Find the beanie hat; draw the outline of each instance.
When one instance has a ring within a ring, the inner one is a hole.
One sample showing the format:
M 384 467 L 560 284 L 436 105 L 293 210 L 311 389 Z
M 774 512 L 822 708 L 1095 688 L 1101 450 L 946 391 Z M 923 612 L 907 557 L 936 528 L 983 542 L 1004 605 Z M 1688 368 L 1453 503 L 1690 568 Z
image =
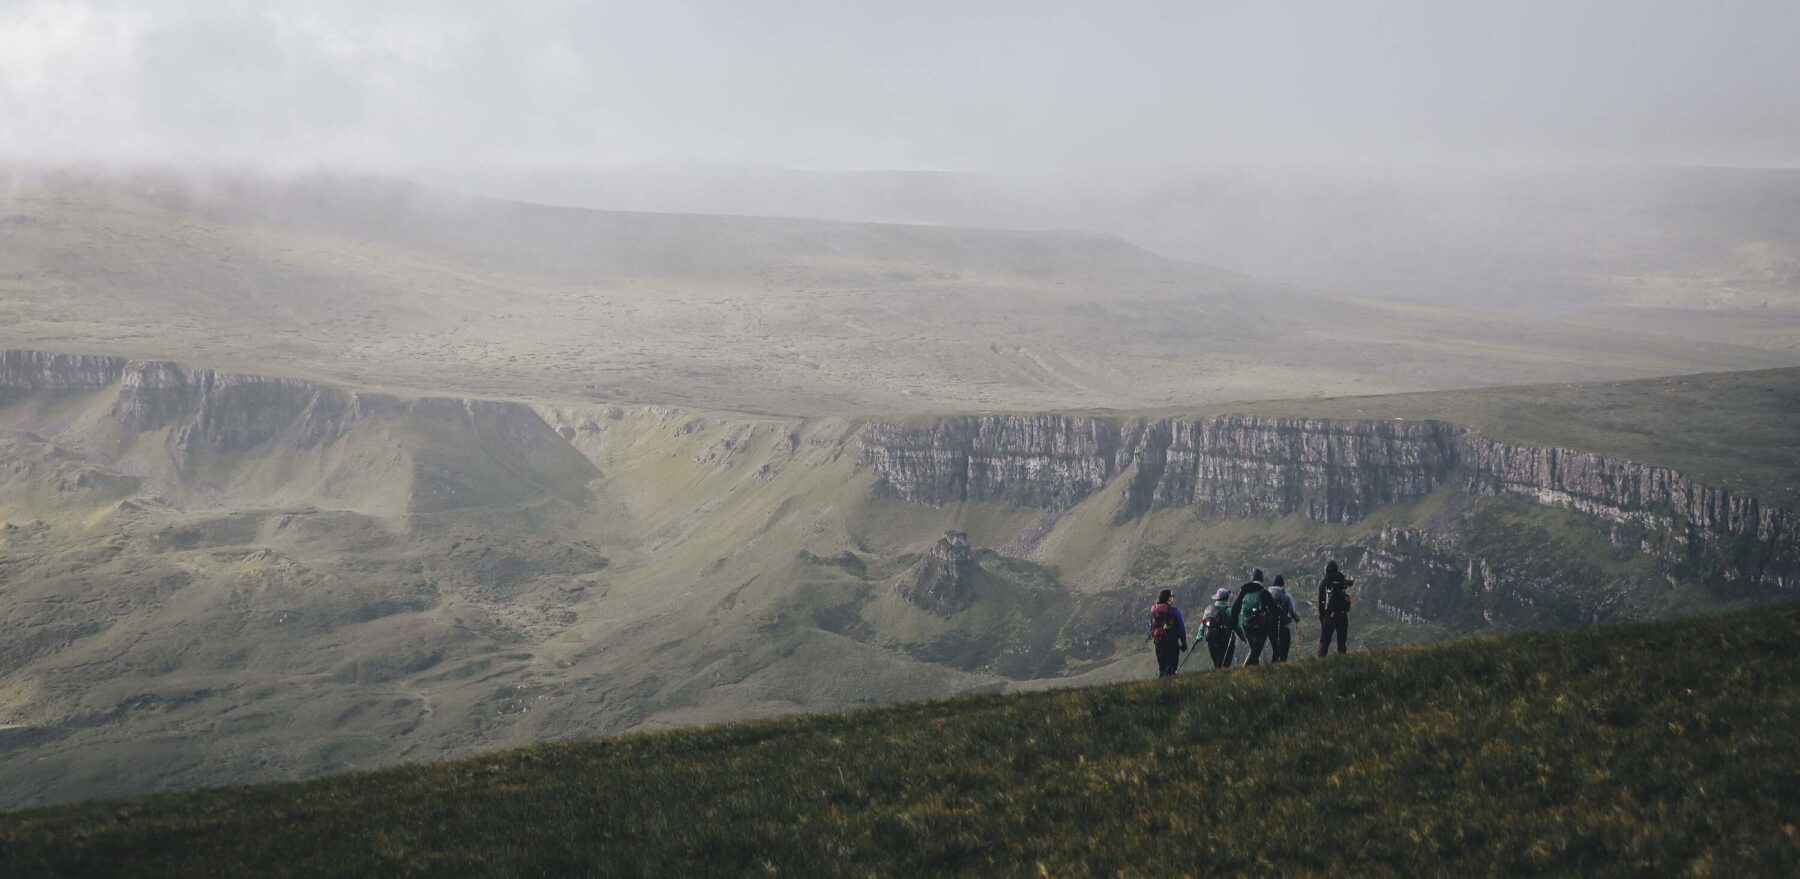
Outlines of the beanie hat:
M 1274 586 L 1276 589 L 1285 585 L 1285 580 L 1283 575 L 1277 575 L 1274 580 Z
M 1231 595 L 1231 590 L 1227 588 L 1220 588 L 1214 595 L 1215 600 L 1220 600 L 1220 601 L 1229 599 Z
M 1265 575 L 1264 574 L 1263 570 L 1259 568 L 1254 570 L 1250 580 L 1261 583 Z

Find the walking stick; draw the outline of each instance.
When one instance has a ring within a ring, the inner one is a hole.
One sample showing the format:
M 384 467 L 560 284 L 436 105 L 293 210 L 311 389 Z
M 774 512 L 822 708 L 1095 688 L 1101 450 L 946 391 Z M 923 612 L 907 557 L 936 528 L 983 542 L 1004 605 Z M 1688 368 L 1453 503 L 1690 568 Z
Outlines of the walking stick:
M 1199 651 L 1200 644 L 1206 640 L 1207 634 L 1207 624 L 1203 620 L 1199 630 L 1199 637 L 1192 640 L 1186 653 L 1181 659 L 1178 664 L 1178 671 L 1185 666 L 1186 661 L 1195 653 Z

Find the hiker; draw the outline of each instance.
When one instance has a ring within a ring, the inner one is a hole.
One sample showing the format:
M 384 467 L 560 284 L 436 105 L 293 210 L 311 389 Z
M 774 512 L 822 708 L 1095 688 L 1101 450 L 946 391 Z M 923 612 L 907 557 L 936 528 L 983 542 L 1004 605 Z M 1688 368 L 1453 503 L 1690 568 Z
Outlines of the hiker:
M 1264 575 L 1262 569 L 1255 569 L 1250 580 L 1241 587 L 1233 607 L 1233 616 L 1239 631 L 1245 639 L 1247 651 L 1245 666 L 1260 664 L 1262 648 L 1272 633 L 1276 614 L 1273 600 L 1262 582 Z
M 1231 590 L 1222 588 L 1215 592 L 1213 604 L 1207 609 L 1202 621 L 1203 637 L 1207 644 L 1214 668 L 1226 668 L 1231 664 L 1237 632 L 1231 605 Z
M 1321 624 L 1321 633 L 1317 656 L 1322 657 L 1327 655 L 1330 642 L 1335 632 L 1338 654 L 1346 653 L 1348 618 L 1352 600 L 1346 591 L 1355 583 L 1341 572 L 1337 560 L 1328 560 L 1327 568 L 1318 588 L 1318 602 Z
M 1300 620 L 1295 608 L 1294 597 L 1286 590 L 1284 576 L 1278 574 L 1269 590 L 1270 596 L 1273 600 L 1276 618 L 1275 627 L 1272 633 L 1272 662 L 1286 662 L 1289 658 L 1292 636 L 1290 624 Z
M 1159 669 L 1158 678 L 1175 676 L 1180 664 L 1181 654 L 1188 649 L 1185 621 L 1180 609 L 1174 605 L 1172 590 L 1162 589 L 1151 610 L 1147 630 L 1148 638 L 1153 641 Z

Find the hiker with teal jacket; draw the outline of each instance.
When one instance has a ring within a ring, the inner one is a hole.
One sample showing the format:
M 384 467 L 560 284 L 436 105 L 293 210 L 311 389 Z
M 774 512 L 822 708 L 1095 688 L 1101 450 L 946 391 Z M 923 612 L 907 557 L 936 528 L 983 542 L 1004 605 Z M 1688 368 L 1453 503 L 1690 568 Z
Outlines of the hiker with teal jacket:
M 1231 589 L 1219 589 L 1215 594 L 1213 603 L 1202 618 L 1202 631 L 1215 669 L 1229 667 L 1233 657 L 1235 640 L 1238 634 L 1230 601 Z
M 1263 571 L 1256 568 L 1250 580 L 1241 587 L 1233 607 L 1233 616 L 1239 631 L 1245 639 L 1247 647 L 1246 666 L 1260 664 L 1263 647 L 1273 633 L 1277 611 L 1274 601 L 1262 583 Z

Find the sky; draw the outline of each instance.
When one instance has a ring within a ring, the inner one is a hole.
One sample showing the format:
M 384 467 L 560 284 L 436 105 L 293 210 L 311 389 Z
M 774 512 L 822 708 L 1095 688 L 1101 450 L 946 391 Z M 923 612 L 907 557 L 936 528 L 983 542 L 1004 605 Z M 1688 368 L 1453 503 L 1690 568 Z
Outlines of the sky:
M 268 3 L 69 0 L 0 0 L 0 159 L 48 162 L 215 162 L 388 171 L 422 167 L 750 163 L 823 170 L 916 169 L 1020 171 L 1179 167 L 1210 162 L 1596 162 L 1800 166 L 1800 4 L 1793 0 L 1485 2 L 974 2 L 659 1 L 642 3 L 283 0 Z

